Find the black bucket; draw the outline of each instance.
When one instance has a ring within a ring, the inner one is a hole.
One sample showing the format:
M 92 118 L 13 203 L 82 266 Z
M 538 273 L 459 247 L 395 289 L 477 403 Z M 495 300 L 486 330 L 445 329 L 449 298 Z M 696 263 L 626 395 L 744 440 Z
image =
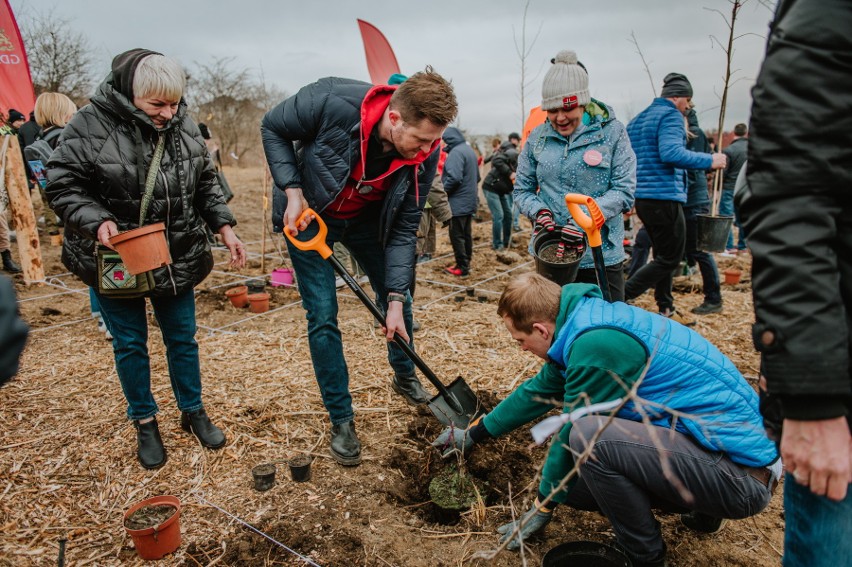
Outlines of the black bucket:
M 730 232 L 734 218 L 733 216 L 721 216 L 697 215 L 697 241 L 696 246 L 698 250 L 706 252 L 724 252 L 726 247 L 728 236 Z
M 535 268 L 537 273 L 544 276 L 562 286 L 573 282 L 576 278 L 580 262 L 586 250 L 586 244 L 585 239 L 580 240 L 579 237 L 576 242 L 582 246 L 581 252 L 576 259 L 569 262 L 561 263 L 553 262 L 545 260 L 540 256 L 540 252 L 550 246 L 556 247 L 562 238 L 560 227 L 557 227 L 554 231 L 550 232 L 542 230 L 533 240 L 533 254 L 535 261 Z
M 624 553 L 615 547 L 606 544 L 590 541 L 574 541 L 561 544 L 549 550 L 542 559 L 542 567 L 631 567 L 632 563 Z

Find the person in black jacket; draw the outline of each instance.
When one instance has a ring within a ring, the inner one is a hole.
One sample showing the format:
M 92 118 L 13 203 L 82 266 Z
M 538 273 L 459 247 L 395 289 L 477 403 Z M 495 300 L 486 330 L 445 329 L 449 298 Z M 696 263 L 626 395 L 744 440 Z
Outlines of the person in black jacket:
M 327 243 L 343 242 L 366 272 L 381 309 L 387 314 L 383 331 L 388 339 L 389 360 L 394 370 L 393 389 L 413 405 L 427 402 L 428 395 L 415 375 L 414 365 L 392 341 L 395 332 L 409 342 L 412 332 L 410 289 L 416 260 L 416 236 L 420 218 L 436 170 L 441 133 L 457 114 L 457 102 L 451 85 L 429 67 L 397 86 L 371 85 L 357 80 L 329 77 L 306 86 L 265 114 L 261 129 L 265 153 L 274 180 L 273 223 L 277 232 L 286 225 L 292 234 L 311 239 L 319 230 L 311 215 L 297 222 L 309 206 L 328 226 Z M 353 466 L 360 463 L 362 449 L 355 431 L 349 380 L 337 318 L 335 274 L 331 264 L 312 251 L 300 251 L 287 241 L 308 323 L 308 337 L 315 375 L 332 424 L 330 451 L 337 463 Z
M 735 200 L 748 235 L 753 261 L 752 282 L 756 321 L 752 335 L 762 360 L 762 381 L 768 394 L 761 405 L 765 423 L 776 435 L 780 424 L 780 448 L 787 474 L 784 484 L 785 524 L 784 567 L 848 565 L 852 552 L 852 438 L 849 421 L 852 414 L 852 319 L 852 138 L 852 57 L 852 10 L 845 0 L 783 0 L 778 3 L 767 44 L 766 56 L 754 87 L 745 188 L 735 190 Z
M 502 142 L 490 158 L 492 168 L 486 176 L 482 186 L 492 217 L 492 248 L 497 251 L 510 247 L 513 224 L 512 218 L 513 200 L 512 195 L 515 172 L 517 168 L 518 152 L 510 141 Z
M 172 263 L 153 270 L 154 288 L 147 293 L 165 343 L 171 384 L 181 415 L 181 428 L 194 434 L 205 448 L 220 448 L 227 442 L 223 432 L 210 422 L 201 399 L 201 381 L 195 319 L 194 289 L 213 269 L 212 253 L 205 237 L 204 224 L 220 234 L 230 253 L 233 267 L 245 265 L 245 250 L 231 228 L 237 223 L 222 196 L 210 157 L 197 126 L 188 116 L 183 96 L 186 74 L 177 62 L 151 50 L 135 49 L 114 57 L 110 73 L 87 105 L 78 112 L 65 127 L 61 143 L 49 159 L 47 193 L 52 209 L 63 218 L 66 227 L 61 261 L 87 285 L 97 289 L 100 277 L 96 260 L 96 243 L 111 248 L 110 237 L 137 226 L 148 172 L 158 141 L 164 140 L 164 151 L 144 224 L 163 222 Z M 117 372 L 128 404 L 127 413 L 137 430 L 138 458 L 144 468 L 158 468 L 167 461 L 155 416 L 159 411 L 151 390 L 147 335 L 146 298 L 115 298 L 97 292 L 100 310 L 112 337 Z
M 6 277 L 0 276 L 0 386 L 7 382 L 17 373 L 19 366 L 19 358 L 25 346 L 29 329 L 25 322 L 21 319 L 12 282 Z

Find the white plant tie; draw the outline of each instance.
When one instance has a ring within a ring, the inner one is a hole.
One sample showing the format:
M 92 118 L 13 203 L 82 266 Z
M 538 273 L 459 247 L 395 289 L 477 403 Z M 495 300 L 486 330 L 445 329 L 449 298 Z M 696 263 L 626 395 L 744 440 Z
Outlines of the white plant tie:
M 308 564 L 317 567 L 322 567 L 307 557 L 304 556 L 256 528 L 243 520 L 204 498 L 201 491 L 195 493 L 197 498 L 202 504 L 208 505 L 218 510 L 256 533 L 260 535 L 299 558 Z
M 581 407 L 570 412 L 547 418 L 543 420 L 531 428 L 531 433 L 535 443 L 539 445 L 543 444 L 546 440 L 559 431 L 566 423 L 575 421 L 588 414 L 604 412 L 614 409 L 623 403 L 623 397 L 612 401 L 604 402 Z

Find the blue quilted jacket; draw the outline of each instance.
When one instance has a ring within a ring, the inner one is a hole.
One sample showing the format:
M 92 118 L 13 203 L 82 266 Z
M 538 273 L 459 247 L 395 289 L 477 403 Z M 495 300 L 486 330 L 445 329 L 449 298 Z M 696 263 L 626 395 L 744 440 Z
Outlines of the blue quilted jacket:
M 684 117 L 670 100 L 663 98 L 655 98 L 651 105 L 634 118 L 627 126 L 627 132 L 637 160 L 637 180 L 635 198 L 673 201 L 685 203 L 687 199 L 686 170 L 695 169 L 707 170 L 712 166 L 712 155 L 688 151 L 686 147 L 686 133 Z
M 650 364 L 637 394 L 652 404 L 643 404 L 642 408 L 653 424 L 663 427 L 671 427 L 691 437 L 708 450 L 724 452 L 735 462 L 745 466 L 760 467 L 769 465 L 777 459 L 777 450 L 764 431 L 756 394 L 730 360 L 713 345 L 696 332 L 670 320 L 620 302 L 610 303 L 596 297 L 582 297 L 569 314 L 548 353 L 553 362 L 563 366 L 572 344 L 579 335 L 593 328 L 608 327 L 628 333 L 644 345 L 650 355 Z M 635 421 L 642 421 L 642 416 L 631 401 L 617 415 Z M 673 416 L 669 409 L 681 412 L 680 417 Z

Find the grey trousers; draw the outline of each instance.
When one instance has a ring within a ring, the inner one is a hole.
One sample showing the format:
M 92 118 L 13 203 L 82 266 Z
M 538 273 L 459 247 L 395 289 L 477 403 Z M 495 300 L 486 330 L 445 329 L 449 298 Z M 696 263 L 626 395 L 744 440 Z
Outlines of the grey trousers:
M 580 477 L 565 503 L 573 508 L 602 512 L 610 520 L 618 542 L 635 560 L 652 561 L 663 556 L 666 549 L 658 522 L 652 510 L 656 508 L 668 512 L 682 512 L 695 511 L 719 518 L 741 519 L 757 514 L 767 506 L 772 496 L 770 489 L 748 474 L 747 469 L 733 462 L 722 453 L 707 451 L 688 436 L 671 430 L 617 418 L 601 435 L 595 443 L 591 457 L 580 466 Z M 570 448 L 579 453 L 585 451 L 589 441 L 606 421 L 604 417 L 588 416 L 574 422 L 569 439 Z M 650 428 L 654 429 L 657 440 L 652 437 Z M 664 472 L 664 461 L 669 469 L 669 473 Z

